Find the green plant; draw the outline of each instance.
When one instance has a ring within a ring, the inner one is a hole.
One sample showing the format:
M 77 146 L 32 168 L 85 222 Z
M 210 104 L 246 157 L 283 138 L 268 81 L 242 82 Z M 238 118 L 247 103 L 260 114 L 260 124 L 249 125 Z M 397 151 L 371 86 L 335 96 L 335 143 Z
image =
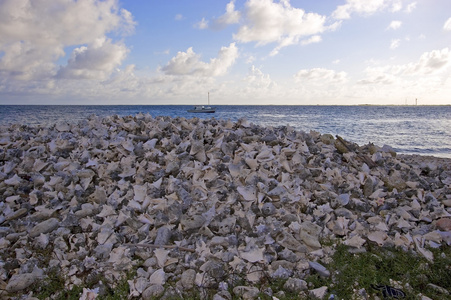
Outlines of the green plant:
M 346 245 L 338 245 L 330 263 L 327 267 L 331 272 L 331 278 L 322 278 L 315 274 L 310 275 L 305 279 L 315 287 L 328 286 L 330 292 L 335 294 L 340 299 L 351 299 L 355 297 L 356 291 L 363 288 L 370 295 L 377 295 L 381 296 L 380 292 L 372 288 L 372 285 L 399 285 L 401 289 L 406 295 L 406 299 L 417 299 L 417 295 L 421 293 L 433 299 L 448 299 L 449 295 L 442 294 L 433 289 L 429 288 L 428 283 L 434 284 L 451 291 L 451 248 L 445 246 L 440 249 L 432 249 L 435 259 L 431 263 L 415 252 L 392 248 L 383 248 L 370 245 L 365 253 L 350 254 Z

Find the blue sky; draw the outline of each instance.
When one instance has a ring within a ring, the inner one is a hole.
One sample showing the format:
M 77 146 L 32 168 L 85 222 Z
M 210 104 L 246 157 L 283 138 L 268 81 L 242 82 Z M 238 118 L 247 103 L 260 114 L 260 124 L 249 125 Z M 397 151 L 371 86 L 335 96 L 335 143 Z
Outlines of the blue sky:
M 238 0 L 234 1 L 206 0 L 187 1 L 183 0 L 154 1 L 140 0 L 0 0 L 0 104 L 205 104 L 209 91 L 212 105 L 266 104 L 309 105 L 352 104 L 414 104 L 417 98 L 419 104 L 451 104 L 451 0 Z

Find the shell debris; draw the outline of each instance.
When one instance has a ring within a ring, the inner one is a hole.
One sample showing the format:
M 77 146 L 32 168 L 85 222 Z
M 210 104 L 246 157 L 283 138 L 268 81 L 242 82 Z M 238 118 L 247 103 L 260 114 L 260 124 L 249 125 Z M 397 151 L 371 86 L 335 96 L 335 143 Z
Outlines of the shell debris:
M 254 287 L 233 286 L 233 272 L 245 272 L 250 283 L 258 282 L 262 276 L 289 278 L 291 282 L 301 282 L 310 269 L 327 275 L 329 271 L 321 266 L 337 243 L 323 247 L 321 240 L 342 241 L 354 251 L 364 251 L 367 246 L 394 246 L 418 253 L 430 260 L 435 259 L 426 245 L 437 247 L 451 244 L 451 162 L 437 158 L 398 155 L 389 147 L 359 146 L 328 134 L 299 131 L 287 126 L 265 128 L 251 123 L 244 119 L 235 122 L 213 119 L 154 117 L 147 114 L 132 116 L 90 117 L 76 124 L 61 123 L 50 127 L 29 127 L 16 124 L 0 127 L 0 250 L 0 277 L 6 288 L 1 294 L 26 292 L 28 287 L 56 268 L 69 288 L 75 285 L 84 287 L 82 299 L 101 297 L 102 289 L 83 286 L 91 279 L 90 272 L 101 274 L 113 284 L 141 261 L 135 278 L 129 278 L 130 297 L 145 297 L 164 294 L 166 282 L 175 281 L 180 292 L 213 285 L 232 286 L 235 295 L 254 294 Z M 41 257 L 44 250 L 49 257 Z

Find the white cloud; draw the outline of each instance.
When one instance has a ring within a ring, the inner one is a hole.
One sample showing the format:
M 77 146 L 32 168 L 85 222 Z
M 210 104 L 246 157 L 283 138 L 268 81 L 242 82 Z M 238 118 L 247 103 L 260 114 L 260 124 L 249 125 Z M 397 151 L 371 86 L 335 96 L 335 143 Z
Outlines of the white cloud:
M 393 39 L 391 42 L 390 46 L 390 50 L 391 48 L 392 50 L 398 48 L 400 45 L 401 40 L 399 39 Z
M 121 17 L 119 21 L 120 23 L 118 30 L 124 35 L 130 35 L 134 34 L 134 30 L 137 23 L 138 22 L 134 21 L 133 16 L 130 12 L 125 9 L 121 8 L 120 10 L 120 14 L 122 18 Z
M 0 58 L 0 72 L 2 76 L 18 79 L 37 79 L 41 80 L 55 75 L 57 68 L 56 62 L 65 55 L 65 48 L 71 46 L 78 46 L 90 48 L 100 39 L 105 39 L 107 33 L 115 32 L 122 34 L 132 34 L 135 24 L 132 16 L 127 10 L 119 8 L 116 0 L 94 1 L 77 1 L 55 0 L 51 1 L 51 6 L 48 0 L 5 0 L 0 2 L 0 52 L 5 53 Z M 109 50 L 114 51 L 125 46 L 111 42 Z M 113 53 L 109 54 L 105 53 L 109 58 L 118 59 Z
M 402 8 L 402 0 L 397 0 L 399 1 L 393 1 L 391 8 L 391 12 L 396 12 L 401 10 Z
M 281 49 L 290 45 L 297 44 L 299 43 L 299 38 L 291 36 L 292 37 L 287 37 L 280 42 L 278 46 L 273 49 L 270 54 L 270 56 L 273 56 L 278 54 L 280 50 Z M 318 35 L 314 35 L 307 39 L 301 41 L 301 45 L 306 45 L 314 43 L 318 43 L 322 41 L 322 37 Z
M 296 82 L 305 82 L 321 84 L 334 83 L 343 83 L 347 81 L 347 72 L 337 72 L 333 70 L 321 68 L 314 68 L 312 69 L 304 69 L 297 72 L 294 76 Z
M 54 57 L 59 57 L 64 55 L 64 52 L 61 46 L 51 47 L 41 47 L 37 46 L 31 42 L 25 41 L 18 41 L 4 44 L 0 44 L 0 53 L 3 52 L 3 56 L 0 57 L 0 77 L 9 78 L 13 78 L 21 80 L 42 79 L 48 79 L 54 74 L 55 66 L 53 62 Z
M 443 103 L 449 103 L 449 92 L 451 92 L 451 83 L 449 80 L 451 72 L 451 51 L 448 47 L 443 49 L 426 52 L 421 56 L 417 62 L 400 65 L 371 66 L 365 69 L 366 77 L 362 80 L 357 81 L 357 85 L 354 90 L 354 93 L 362 97 L 371 97 L 374 99 L 383 99 L 400 103 L 407 97 L 412 97 L 422 99 L 434 99 L 439 100 Z
M 177 14 L 174 19 L 177 21 L 179 21 L 183 20 L 183 15 L 181 14 Z
M 208 27 L 208 22 L 209 21 L 205 20 L 205 18 L 202 18 L 202 20 L 195 24 L 195 28 L 202 29 L 207 29 Z
M 321 42 L 322 40 L 321 36 L 317 35 L 315 35 L 313 36 L 308 39 L 302 41 L 301 44 L 303 45 L 307 45 L 309 44 Z
M 325 26 L 326 17 L 315 13 L 306 13 L 304 10 L 292 7 L 288 0 L 276 3 L 271 0 L 249 0 L 246 4 L 242 16 L 244 23 L 233 36 L 235 40 L 245 43 L 252 42 L 257 42 L 257 46 L 273 43 L 279 44 L 272 52 L 273 56 L 282 48 L 291 45 L 299 43 L 301 38 L 321 33 L 327 30 L 333 30 L 337 28 L 338 23 L 330 26 Z
M 357 81 L 358 84 L 367 85 L 380 84 L 385 85 L 389 85 L 395 83 L 397 80 L 396 76 L 392 74 L 387 74 L 386 72 L 386 68 L 380 67 L 370 67 L 365 70 L 367 77 L 368 78 Z
M 444 24 L 443 29 L 447 31 L 451 31 L 451 16 Z
M 155 51 L 154 54 L 157 55 L 169 55 L 170 53 L 170 49 L 165 49 L 167 50 L 159 51 Z
M 393 20 L 387 28 L 388 29 L 390 29 L 395 30 L 400 28 L 402 24 L 402 22 L 400 21 L 395 20 L 394 22 Z
M 238 49 L 234 43 L 230 43 L 229 47 L 222 47 L 218 54 L 218 57 L 210 60 L 210 63 L 206 63 L 200 60 L 200 55 L 196 54 L 191 47 L 185 52 L 178 52 L 176 56 L 171 59 L 167 65 L 162 68 L 163 72 L 168 75 L 183 75 L 206 76 L 220 76 L 226 74 L 227 70 L 233 65 L 238 55 Z
M 233 84 L 233 87 L 229 86 L 225 92 L 233 92 L 227 99 L 231 99 L 233 103 L 240 104 L 247 101 L 246 99 L 258 99 L 257 104 L 275 104 L 276 99 L 285 99 L 287 88 L 283 84 L 279 85 L 278 83 L 271 79 L 270 75 L 265 73 L 259 68 L 253 65 L 248 70 L 248 74 L 242 79 L 241 83 L 237 82 Z
M 219 29 L 227 25 L 239 23 L 240 17 L 241 17 L 241 13 L 240 12 L 235 10 L 235 3 L 234 5 L 235 0 L 230 1 L 226 6 L 226 13 L 214 21 L 214 27 Z
M 334 70 L 322 68 L 313 68 L 311 69 L 303 69 L 297 72 L 293 77 L 293 86 L 296 90 L 295 95 L 297 94 L 299 98 L 312 104 L 317 103 L 330 104 L 335 102 L 339 99 L 342 99 L 349 92 L 348 75 L 345 71 L 338 72 Z
M 332 13 L 332 17 L 336 19 L 349 19 L 353 13 L 361 15 L 370 15 L 374 13 L 391 7 L 391 11 L 396 11 L 401 9 L 401 4 L 399 0 L 347 0 L 346 4 L 338 6 L 336 10 Z
M 430 52 L 427 52 L 422 55 L 417 63 L 410 64 L 396 68 L 394 69 L 400 70 L 397 72 L 401 72 L 407 75 L 427 74 L 436 73 L 448 68 L 451 66 L 451 51 L 449 48 L 445 48 L 441 50 L 434 50 Z
M 410 3 L 406 8 L 406 12 L 408 13 L 411 13 L 416 7 L 417 2 L 416 4 L 416 2 L 414 2 Z
M 269 88 L 273 83 L 269 75 L 270 74 L 265 74 L 259 69 L 252 65 L 249 70 L 248 75 L 245 79 L 247 83 L 252 85 L 257 88 Z
M 390 84 L 402 81 L 409 80 L 415 81 L 419 79 L 425 80 L 435 78 L 440 75 L 441 72 L 451 71 L 451 51 L 448 47 L 441 50 L 434 50 L 430 52 L 426 52 L 419 58 L 418 62 L 401 65 L 391 65 L 376 67 L 368 67 L 366 70 L 367 78 L 358 82 L 361 84 Z
M 246 60 L 245 60 L 247 64 L 251 64 L 252 63 L 256 60 L 255 56 L 251 55 L 247 55 L 247 56 Z
M 92 46 L 88 47 L 84 46 L 74 49 L 67 65 L 63 67 L 61 67 L 57 74 L 57 78 L 72 79 L 86 79 L 103 80 L 107 79 L 114 69 L 122 63 L 128 53 L 128 49 L 122 44 L 118 43 L 114 44 L 109 39 L 101 38 L 96 41 Z

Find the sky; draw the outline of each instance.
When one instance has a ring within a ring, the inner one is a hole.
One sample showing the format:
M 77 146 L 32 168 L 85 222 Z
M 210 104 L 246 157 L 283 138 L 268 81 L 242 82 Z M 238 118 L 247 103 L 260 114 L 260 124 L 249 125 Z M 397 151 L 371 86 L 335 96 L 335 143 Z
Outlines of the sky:
M 451 104 L 451 1 L 444 0 L 179 0 L 0 0 L 0 104 L 25 104 L 29 105 L 50 104 L 102 105 L 119 104 L 155 105 L 206 104 L 209 92 L 211 105 L 354 105 L 361 104 L 384 105 L 436 105 Z

